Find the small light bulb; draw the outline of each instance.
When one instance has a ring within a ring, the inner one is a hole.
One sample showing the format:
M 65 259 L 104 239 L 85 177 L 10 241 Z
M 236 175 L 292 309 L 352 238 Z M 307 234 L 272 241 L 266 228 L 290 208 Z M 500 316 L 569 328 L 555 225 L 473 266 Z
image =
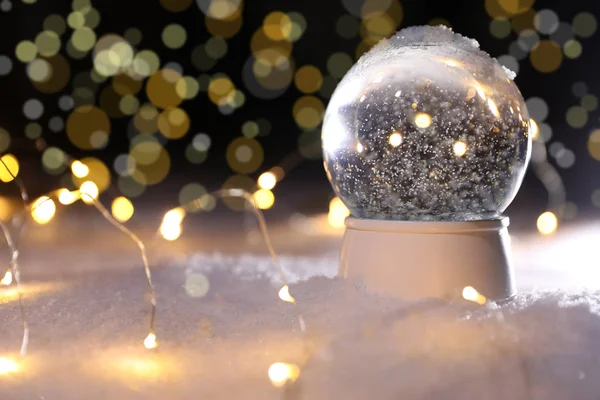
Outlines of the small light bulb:
M 144 347 L 147 349 L 154 349 L 158 347 L 158 345 L 155 334 L 151 332 L 148 335 L 145 339 L 143 343 L 144 343 Z
M 55 214 L 56 210 L 56 206 L 53 200 L 46 196 L 42 196 L 36 200 L 33 204 L 31 214 L 35 222 L 41 225 L 46 224 L 51 221 Z
M 268 374 L 270 380 L 275 387 L 282 387 L 289 381 L 294 382 L 298 377 L 300 373 L 300 369 L 297 365 L 278 362 L 273 364 L 269 367 Z
M 0 283 L 3 285 L 8 286 L 12 284 L 13 279 L 13 275 L 11 269 L 7 270 L 2 280 L 0 280 Z
M 274 188 L 277 182 L 277 178 L 273 172 L 266 172 L 262 174 L 261 174 L 259 178 L 258 179 L 258 184 L 261 189 L 270 190 Z
M 485 304 L 487 300 L 485 296 L 481 295 L 476 289 L 470 286 L 468 286 L 463 289 L 462 295 L 464 299 L 473 302 L 483 305 Z
M 73 203 L 79 199 L 79 193 L 75 191 L 69 191 L 69 190 L 65 188 L 58 190 L 58 200 L 61 204 L 66 205 L 72 204 Z
M 295 303 L 295 299 L 290 295 L 288 285 L 284 285 L 280 290 L 279 292 L 279 296 L 281 300 L 292 303 Z
M 160 229 L 160 233 L 163 238 L 168 241 L 173 241 L 177 240 L 180 236 L 182 232 L 181 224 L 164 223 L 164 221 L 161 225 Z
M 74 176 L 78 178 L 82 178 L 86 177 L 89 173 L 89 169 L 85 164 L 80 161 L 77 160 L 72 162 L 71 166 L 71 170 Z
M 79 191 L 80 190 L 82 200 L 87 204 L 91 204 L 98 198 L 99 190 L 97 186 L 94 182 L 90 181 L 86 181 L 81 184 Z

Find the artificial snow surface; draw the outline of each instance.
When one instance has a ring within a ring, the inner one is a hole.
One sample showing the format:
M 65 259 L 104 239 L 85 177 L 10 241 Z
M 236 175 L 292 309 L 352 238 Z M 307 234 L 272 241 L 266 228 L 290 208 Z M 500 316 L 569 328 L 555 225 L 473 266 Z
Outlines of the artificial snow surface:
M 583 256 L 572 270 L 565 268 L 559 255 L 580 254 L 590 243 L 598 243 L 597 226 L 546 239 L 524 237 L 513 242 L 521 293 L 506 304 L 487 308 L 462 301 L 450 303 L 432 299 L 409 303 L 401 299 L 378 296 L 333 276 L 336 272 L 335 240 L 319 237 L 320 242 L 331 240 L 331 249 L 323 254 L 280 254 L 281 262 L 308 327 L 306 336 L 300 331 L 295 307 L 278 299 L 279 277 L 268 256 L 185 252 L 163 254 L 161 263 L 152 267 L 158 298 L 157 334 L 160 346 L 155 352 L 143 349 L 142 340 L 146 336 L 149 308 L 143 273 L 140 265 L 117 253 L 97 257 L 122 268 L 91 270 L 71 275 L 67 266 L 53 279 L 46 272 L 30 273 L 26 302 L 31 331 L 29 354 L 16 374 L 0 375 L 0 399 L 241 399 L 551 399 L 598 399 L 600 395 L 600 292 L 583 289 L 580 282 L 593 283 L 590 263 L 594 259 Z M 0 356 L 17 356 L 21 333 L 17 301 L 4 288 L 0 291 Z M 301 375 L 296 383 L 285 389 L 272 387 L 267 377 L 268 366 L 276 361 L 301 364 Z M 37 258 L 32 255 L 23 266 L 42 263 L 46 257 L 59 264 L 59 254 L 45 252 Z M 89 248 L 90 260 L 97 249 Z M 594 248 L 587 247 L 589 257 Z

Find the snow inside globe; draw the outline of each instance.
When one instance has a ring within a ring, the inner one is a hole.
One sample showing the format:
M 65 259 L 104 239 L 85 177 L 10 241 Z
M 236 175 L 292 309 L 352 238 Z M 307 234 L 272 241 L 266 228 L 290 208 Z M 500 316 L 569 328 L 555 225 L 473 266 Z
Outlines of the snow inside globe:
M 364 219 L 410 221 L 472 221 L 498 218 L 516 195 L 523 178 L 530 153 L 529 117 L 524 100 L 513 80 L 514 75 L 480 49 L 477 42 L 462 36 L 443 26 L 435 27 L 413 27 L 402 30 L 393 37 L 378 44 L 354 65 L 339 84 L 329 103 L 324 120 L 322 136 L 325 170 L 334 190 L 349 209 L 353 217 Z

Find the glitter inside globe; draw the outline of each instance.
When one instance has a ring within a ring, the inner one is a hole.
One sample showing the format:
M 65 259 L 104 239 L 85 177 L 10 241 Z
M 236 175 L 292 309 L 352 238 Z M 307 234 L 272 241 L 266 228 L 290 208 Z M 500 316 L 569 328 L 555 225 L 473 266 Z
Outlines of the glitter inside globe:
M 357 62 L 338 85 L 327 108 L 322 135 L 325 170 L 334 190 L 355 217 L 370 219 L 459 221 L 492 219 L 500 215 L 512 201 L 522 181 L 530 154 L 529 117 L 523 98 L 513 80 L 514 74 L 478 48 L 478 43 L 441 26 L 407 28 L 377 45 Z

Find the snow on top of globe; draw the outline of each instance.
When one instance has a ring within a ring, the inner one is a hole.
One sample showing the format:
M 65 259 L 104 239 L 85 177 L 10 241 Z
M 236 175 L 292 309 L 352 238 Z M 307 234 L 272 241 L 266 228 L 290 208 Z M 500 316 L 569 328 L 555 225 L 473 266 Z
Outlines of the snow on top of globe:
M 494 62 L 498 68 L 497 71 L 503 71 L 510 80 L 514 80 L 516 73 L 501 65 L 495 58 L 491 58 L 488 53 L 480 49 L 479 41 L 467 37 L 455 32 L 447 26 L 440 25 L 438 26 L 414 26 L 405 28 L 399 31 L 392 37 L 381 41 L 361 57 L 357 64 L 355 73 L 361 74 L 361 70 L 375 63 L 380 63 L 390 58 L 396 57 L 405 52 L 425 47 L 429 51 L 444 57 L 452 57 L 457 60 L 466 60 L 474 55 Z
M 334 190 L 355 218 L 414 220 L 476 220 L 497 218 L 511 202 L 521 184 L 530 153 L 529 116 L 524 100 L 513 80 L 514 74 L 480 49 L 478 43 L 441 26 L 436 27 L 424 26 L 404 29 L 366 53 L 349 71 L 339 84 L 330 101 L 324 118 L 322 140 L 325 170 Z

